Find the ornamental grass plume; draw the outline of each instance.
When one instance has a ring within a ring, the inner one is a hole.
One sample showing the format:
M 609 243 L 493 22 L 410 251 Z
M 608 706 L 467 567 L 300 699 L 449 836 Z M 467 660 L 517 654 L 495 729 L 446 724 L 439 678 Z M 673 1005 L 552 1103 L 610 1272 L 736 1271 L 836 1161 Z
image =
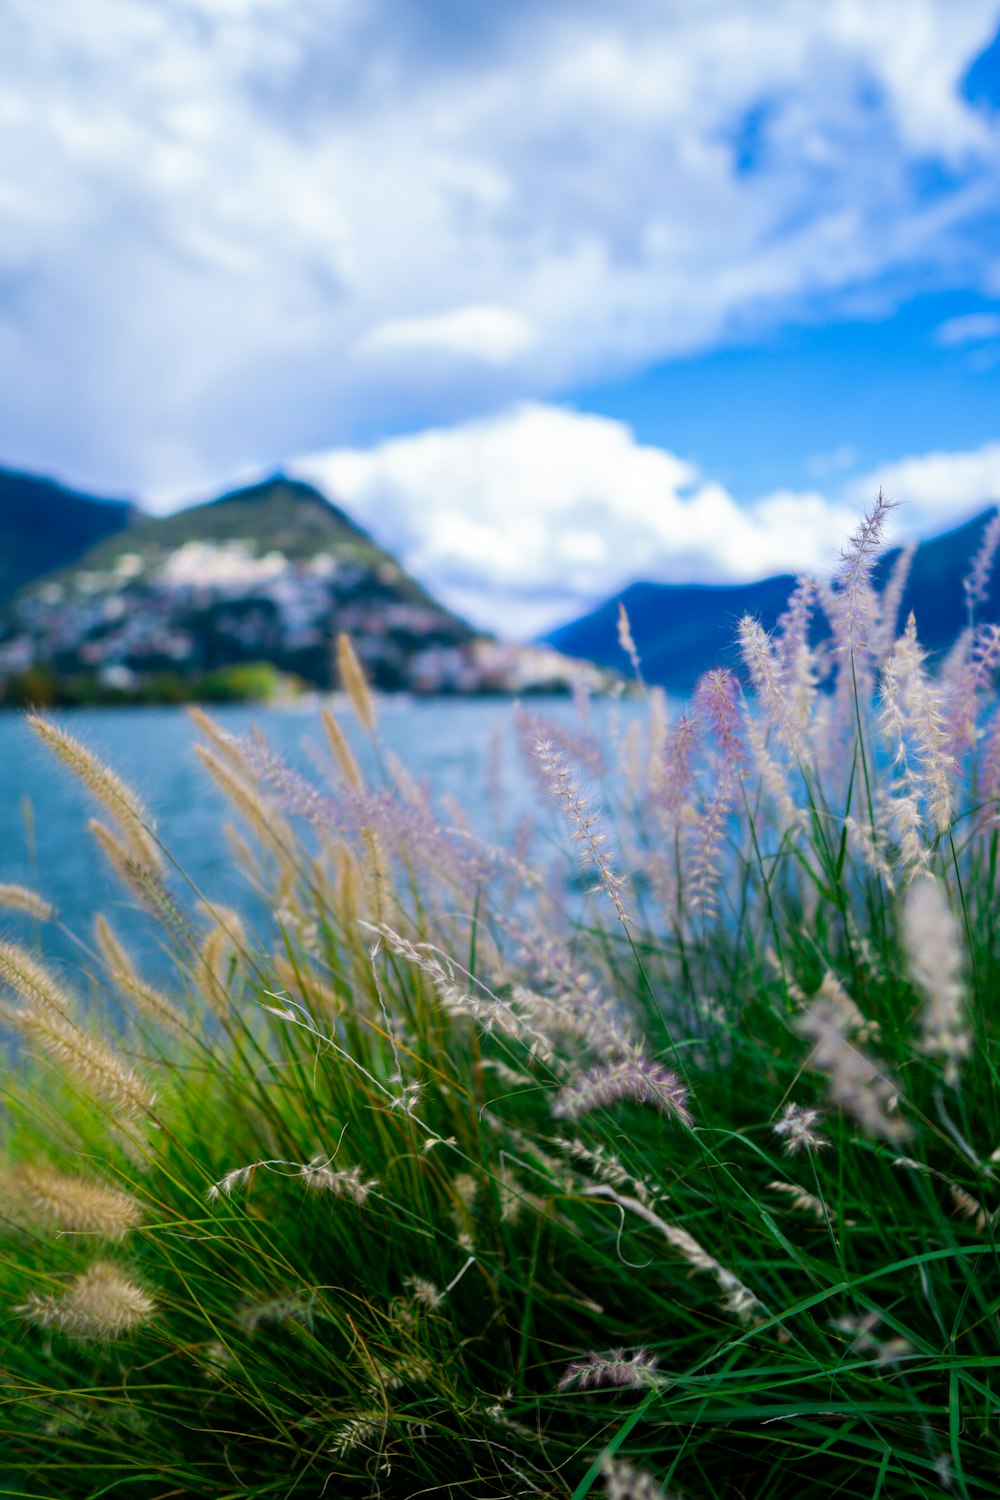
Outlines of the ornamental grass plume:
M 0 908 L 19 911 L 41 922 L 48 922 L 53 920 L 56 914 L 52 905 L 35 892 L 15 883 L 0 883 Z
M 721 669 L 708 672 L 699 680 L 694 697 L 695 709 L 710 728 L 716 749 L 716 757 L 712 772 L 712 790 L 690 832 L 690 845 L 685 871 L 684 899 L 689 910 L 711 920 L 717 913 L 717 894 L 723 871 L 723 843 L 738 797 L 746 759 L 737 700 L 740 689 L 733 673 Z
M 843 553 L 833 601 L 833 623 L 836 648 L 848 661 L 862 656 L 870 647 L 878 610 L 878 599 L 873 583 L 873 570 L 882 545 L 885 525 L 895 503 L 886 499 L 880 488 L 876 501 L 865 514 Z
M 666 1492 L 650 1473 L 622 1459 L 607 1455 L 602 1459 L 600 1471 L 607 1500 L 683 1500 L 679 1492 Z
M 962 976 L 963 961 L 959 927 L 940 882 L 930 877 L 915 879 L 906 892 L 903 919 L 903 935 L 909 970 L 914 985 L 924 1000 L 919 1047 L 925 1054 L 943 1059 L 945 1082 L 954 1087 L 958 1083 L 960 1066 L 972 1051 L 972 1037 L 968 1022 L 966 996 Z
M 659 1360 L 647 1350 L 637 1349 L 627 1356 L 621 1348 L 602 1355 L 591 1353 L 584 1359 L 570 1363 L 557 1383 L 557 1391 L 575 1389 L 585 1390 L 608 1386 L 623 1388 L 648 1388 L 660 1382 L 656 1372 Z
M 150 1113 L 154 1104 L 153 1095 L 135 1072 L 128 1067 L 109 1046 L 85 1033 L 76 1023 L 58 1012 L 29 1006 L 17 1007 L 4 1004 L 0 1006 L 0 1019 L 36 1047 L 81 1088 L 124 1118 L 136 1120 Z
M 122 995 L 133 1003 L 146 1019 L 171 1031 L 188 1033 L 188 1029 L 173 1000 L 154 986 L 148 983 L 139 976 L 124 946 L 102 914 L 98 914 L 94 926 L 96 943 L 107 967 L 110 978 Z
M 47 1167 L 26 1163 L 21 1163 L 7 1170 L 0 1169 L 0 1195 L 20 1217 L 40 1227 L 118 1240 L 141 1224 L 144 1212 L 135 1198 L 85 1177 L 63 1173 Z
M 69 1018 L 73 1008 L 73 1001 L 50 972 L 24 949 L 13 943 L 0 941 L 0 981 L 36 1008 Z
M 645 684 L 642 672 L 639 654 L 634 639 L 628 614 L 624 604 L 619 600 L 617 622 L 617 635 L 619 646 L 628 658 L 637 682 L 645 689 Z
M 783 1150 L 787 1156 L 803 1151 L 809 1152 L 819 1150 L 830 1145 L 830 1141 L 819 1132 L 817 1127 L 821 1120 L 820 1111 L 790 1102 L 784 1107 L 781 1119 L 773 1125 L 773 1132 L 783 1139 Z
M 970 566 L 969 572 L 962 582 L 971 624 L 977 605 L 983 604 L 987 601 L 991 576 L 997 551 L 1000 546 L 1000 511 L 995 511 L 983 530 L 979 546 Z
M 582 1073 L 555 1093 L 550 1107 L 555 1118 L 572 1119 L 599 1108 L 605 1108 L 619 1100 L 651 1105 L 690 1129 L 693 1122 L 687 1103 L 687 1089 L 677 1074 L 646 1057 L 636 1048 L 619 1060 Z
M 97 1261 L 77 1276 L 62 1296 L 41 1296 L 33 1293 L 24 1305 L 17 1310 L 23 1317 L 44 1328 L 55 1330 L 72 1339 L 106 1341 L 122 1338 L 150 1321 L 157 1307 L 154 1299 L 112 1262 Z
M 928 850 L 918 834 L 924 822 L 921 809 L 926 807 L 929 822 L 938 836 L 949 832 L 952 822 L 954 759 L 948 749 L 948 732 L 944 714 L 943 695 L 923 670 L 925 657 L 917 642 L 915 618 L 911 611 L 905 630 L 883 670 L 881 728 L 889 743 L 893 744 L 898 777 L 890 815 L 897 828 L 906 829 L 900 840 L 900 855 L 904 866 L 927 868 Z
M 74 737 L 42 715 L 29 713 L 25 720 L 43 742 L 74 774 L 113 818 L 130 856 L 137 864 L 158 871 L 162 864 L 162 856 L 156 841 L 152 819 L 139 797 L 128 784 Z
M 847 1005 L 828 987 L 812 1000 L 805 1011 L 794 1020 L 793 1029 L 813 1044 L 807 1064 L 826 1075 L 829 1096 L 832 1103 L 856 1121 L 868 1135 L 888 1141 L 900 1141 L 912 1135 L 912 1128 L 904 1118 L 894 1112 L 899 1095 L 898 1087 L 881 1064 L 861 1050 L 860 1039 L 865 1033 L 864 1019 L 849 1000 Z
M 758 700 L 768 721 L 773 724 L 782 744 L 796 758 L 801 758 L 803 751 L 799 731 L 795 722 L 793 705 L 785 676 L 785 668 L 773 643 L 759 622 L 748 615 L 744 615 L 739 624 L 738 635 L 742 656 Z
M 161 923 L 179 949 L 188 946 L 190 934 L 182 914 L 167 887 L 159 867 L 142 861 L 136 856 L 133 845 L 97 819 L 90 819 L 88 830 L 115 873 L 144 909 Z
M 600 818 L 570 770 L 564 755 L 555 749 L 551 741 L 545 739 L 535 742 L 533 749 L 551 796 L 562 808 L 572 830 L 571 838 L 579 847 L 584 866 L 595 870 L 598 881 L 597 889 L 603 889 L 614 907 L 619 921 L 624 925 L 630 920 L 622 899 L 626 881 L 613 870 L 611 856 L 606 848 L 607 836 L 602 830 Z
M 373 735 L 376 728 L 376 716 L 374 700 L 351 639 L 346 633 L 340 632 L 336 641 L 336 660 L 341 686 L 347 694 L 359 723 L 369 735 Z

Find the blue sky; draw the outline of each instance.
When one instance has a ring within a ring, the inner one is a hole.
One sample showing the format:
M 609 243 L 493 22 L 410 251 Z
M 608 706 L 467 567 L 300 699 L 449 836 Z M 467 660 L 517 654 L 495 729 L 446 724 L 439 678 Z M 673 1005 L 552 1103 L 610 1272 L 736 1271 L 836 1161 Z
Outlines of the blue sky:
M 569 618 L 634 577 L 725 579 L 828 566 L 858 511 L 881 485 L 901 501 L 896 534 L 930 535 L 1000 496 L 1000 0 L 772 0 L 617 0 L 222 0 L 2 0 L 0 33 L 0 460 L 102 493 L 128 493 L 161 512 L 280 467 L 318 481 L 446 600 L 484 625 L 524 635 Z

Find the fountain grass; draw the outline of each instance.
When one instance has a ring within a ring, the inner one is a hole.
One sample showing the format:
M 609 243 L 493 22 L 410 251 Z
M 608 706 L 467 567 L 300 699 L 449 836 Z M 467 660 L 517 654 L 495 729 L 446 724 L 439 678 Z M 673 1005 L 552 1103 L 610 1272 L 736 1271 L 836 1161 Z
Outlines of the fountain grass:
M 681 714 L 645 685 L 642 719 L 599 742 L 581 700 L 577 733 L 524 714 L 519 736 L 540 780 L 539 822 L 496 849 L 475 838 L 456 807 L 446 817 L 389 757 L 369 784 L 333 720 L 329 777 L 309 784 L 256 737 L 237 741 L 199 712 L 206 765 L 235 807 L 234 853 L 273 914 L 273 932 L 257 933 L 173 873 L 140 800 L 49 719 L 35 726 L 102 803 L 101 847 L 174 954 L 174 985 L 152 987 L 101 914 L 91 964 L 113 1003 L 94 1017 L 34 946 L 5 942 L 0 973 L 16 1061 L 6 1074 L 0 1190 L 0 1489 L 35 1500 L 362 1496 L 541 1497 L 891 1497 L 1000 1495 L 998 1276 L 997 881 L 1000 733 L 995 687 L 1000 631 L 975 623 L 975 564 L 968 631 L 932 675 L 909 622 L 898 628 L 892 584 L 879 596 L 871 583 L 886 507 L 880 498 L 859 529 L 831 586 L 800 584 L 773 639 L 748 620 L 740 628 L 744 687 L 728 669 L 710 673 Z M 340 667 L 360 724 L 377 745 L 377 709 L 347 642 Z M 10 924 L 47 914 L 18 887 Z

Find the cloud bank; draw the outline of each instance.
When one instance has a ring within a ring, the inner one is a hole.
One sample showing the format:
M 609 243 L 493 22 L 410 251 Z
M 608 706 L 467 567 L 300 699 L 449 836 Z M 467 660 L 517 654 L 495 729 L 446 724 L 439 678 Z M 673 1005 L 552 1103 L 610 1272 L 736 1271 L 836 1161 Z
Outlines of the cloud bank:
M 967 453 L 935 453 L 899 460 L 836 488 L 775 492 L 741 507 L 724 488 L 672 453 L 638 443 L 625 423 L 538 403 L 522 404 L 498 416 L 389 440 L 365 448 L 335 450 L 299 459 L 292 469 L 339 501 L 446 603 L 478 625 L 511 638 L 527 638 L 567 621 L 633 580 L 745 582 L 779 572 L 829 573 L 845 541 L 880 488 L 901 504 L 892 519 L 891 540 L 931 535 L 1000 500 L 1000 441 Z
M 403 428 L 460 422 L 523 398 L 541 400 L 806 314 L 818 304 L 891 307 L 904 290 L 952 281 L 988 289 L 1000 285 L 994 216 L 1000 178 L 999 118 L 965 99 L 961 81 L 998 24 L 996 0 L 899 0 L 650 5 L 647 0 L 522 0 L 460 5 L 448 0 L 69 0 L 7 0 L 0 10 L 0 375 L 0 451 L 8 461 L 63 473 L 80 484 L 162 493 L 193 488 L 239 466 Z

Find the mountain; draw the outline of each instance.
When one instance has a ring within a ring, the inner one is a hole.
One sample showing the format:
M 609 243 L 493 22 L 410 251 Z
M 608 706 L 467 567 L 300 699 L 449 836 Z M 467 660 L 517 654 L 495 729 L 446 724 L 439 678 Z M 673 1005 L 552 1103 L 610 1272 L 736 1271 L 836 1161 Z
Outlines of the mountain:
M 138 513 L 127 502 L 97 499 L 73 491 L 51 481 L 16 472 L 0 469 L 0 601 L 47 573 L 71 563 L 103 538 L 125 529 Z
M 279 475 L 161 519 L 136 514 L 125 527 L 99 541 L 70 565 L 32 582 L 0 608 L 0 702 L 89 701 L 112 698 L 261 696 L 289 678 L 323 688 L 337 685 L 332 646 L 338 632 L 348 632 L 374 686 L 386 691 L 528 691 L 567 684 L 571 667 L 550 648 L 505 647 L 483 638 L 429 595 L 384 549 L 314 487 Z
M 796 581 L 791 575 L 777 575 L 755 583 L 718 586 L 635 582 L 589 613 L 547 634 L 545 643 L 570 656 L 581 657 L 613 670 L 625 670 L 628 662 L 618 642 L 617 626 L 619 602 L 625 606 L 646 679 L 682 695 L 691 691 L 703 672 L 714 666 L 738 667 L 740 656 L 734 639 L 740 618 L 749 612 L 769 631 L 775 628 Z M 963 583 L 992 509 L 959 527 L 918 546 L 900 608 L 901 623 L 914 610 L 922 645 L 935 655 L 948 648 L 967 621 Z M 977 611 L 979 620 L 1000 620 L 1000 562 L 993 575 L 987 600 Z M 876 583 L 885 583 L 901 549 L 891 549 L 880 559 L 876 572 Z

